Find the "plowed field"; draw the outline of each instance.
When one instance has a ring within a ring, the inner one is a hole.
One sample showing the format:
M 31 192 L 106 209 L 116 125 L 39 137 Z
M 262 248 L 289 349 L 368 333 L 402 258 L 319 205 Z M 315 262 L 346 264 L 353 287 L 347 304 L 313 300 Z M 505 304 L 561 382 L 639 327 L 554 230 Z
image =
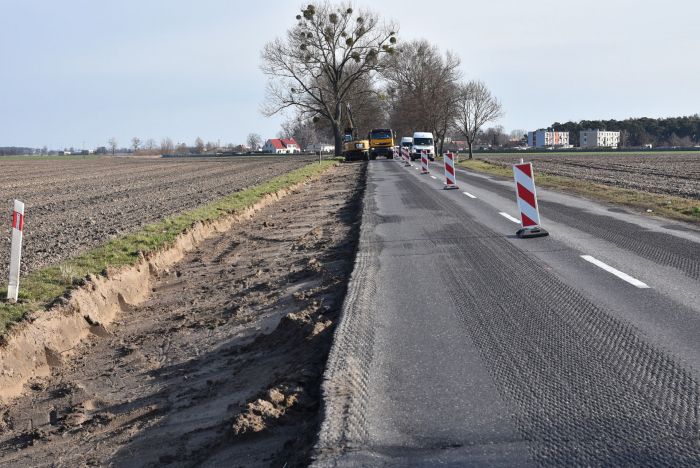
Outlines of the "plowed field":
M 502 165 L 510 165 L 523 158 L 534 163 L 536 171 L 554 175 L 586 180 L 616 187 L 677 196 L 700 200 L 700 152 L 688 153 L 670 152 L 639 154 L 626 153 L 540 154 L 476 154 L 476 158 Z
M 9 231 L 9 215 L 14 198 L 25 202 L 26 208 L 22 270 L 24 274 L 83 252 L 121 234 L 134 231 L 147 224 L 259 183 L 303 166 L 313 160 L 313 156 L 280 156 L 276 157 L 198 158 L 168 159 L 107 157 L 94 159 L 0 160 L 0 205 L 8 220 L 0 240 L 0 278 L 6 278 L 10 244 Z

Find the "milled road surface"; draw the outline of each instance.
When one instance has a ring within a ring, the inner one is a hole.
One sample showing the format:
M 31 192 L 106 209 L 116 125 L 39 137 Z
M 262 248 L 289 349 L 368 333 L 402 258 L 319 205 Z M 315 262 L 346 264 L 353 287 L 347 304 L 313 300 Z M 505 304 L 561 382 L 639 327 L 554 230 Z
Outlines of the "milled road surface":
M 370 163 L 359 251 L 324 381 L 326 413 L 315 454 L 318 466 L 531 466 L 700 466 L 700 339 L 700 231 L 691 226 L 643 217 L 615 208 L 547 191 L 539 191 L 541 215 L 551 237 L 526 240 L 515 238 L 517 212 L 512 183 L 459 170 L 460 190 L 442 191 L 442 168 L 433 164 L 434 178 L 390 160 Z

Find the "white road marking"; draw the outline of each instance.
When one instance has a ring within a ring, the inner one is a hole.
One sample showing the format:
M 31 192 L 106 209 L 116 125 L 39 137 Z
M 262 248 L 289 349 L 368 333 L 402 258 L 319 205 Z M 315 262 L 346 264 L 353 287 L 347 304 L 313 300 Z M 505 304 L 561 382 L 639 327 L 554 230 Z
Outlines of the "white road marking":
M 433 179 L 438 179 L 436 177 L 431 175 L 430 177 Z
M 521 222 L 518 219 L 513 217 L 507 213 L 503 212 L 499 212 L 500 215 L 513 222 L 518 224 Z
M 589 255 L 581 255 L 581 258 L 593 264 L 627 282 L 633 285 L 638 288 L 650 288 L 647 284 L 618 270 L 595 258 Z
M 469 197 L 469 198 L 476 199 L 477 197 L 467 192 L 463 192 L 463 194 Z

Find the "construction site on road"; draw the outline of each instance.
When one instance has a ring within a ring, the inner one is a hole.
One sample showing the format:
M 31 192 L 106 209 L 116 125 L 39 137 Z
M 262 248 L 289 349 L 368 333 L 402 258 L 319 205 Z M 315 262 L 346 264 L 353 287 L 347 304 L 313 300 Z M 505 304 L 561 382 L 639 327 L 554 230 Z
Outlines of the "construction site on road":
M 419 165 L 411 162 L 411 153 L 395 148 L 389 159 L 351 163 L 325 163 L 299 183 L 275 189 L 244 212 L 234 212 L 217 221 L 199 222 L 169 247 L 133 266 L 74 284 L 61 303 L 11 326 L 1 346 L 0 464 L 7 466 L 367 466 L 697 466 L 700 462 L 697 409 L 700 404 L 700 305 L 700 229 L 692 224 L 665 220 L 536 186 L 538 163 L 515 163 L 511 180 L 460 168 L 450 153 L 434 164 L 424 152 Z M 288 168 L 253 158 L 230 163 L 231 174 L 248 163 L 269 165 L 268 178 Z M 42 328 L 73 334 L 70 342 L 36 332 Z M 21 231 L 24 218 L 13 217 L 13 229 Z M 20 356 L 34 356 L 35 370 Z

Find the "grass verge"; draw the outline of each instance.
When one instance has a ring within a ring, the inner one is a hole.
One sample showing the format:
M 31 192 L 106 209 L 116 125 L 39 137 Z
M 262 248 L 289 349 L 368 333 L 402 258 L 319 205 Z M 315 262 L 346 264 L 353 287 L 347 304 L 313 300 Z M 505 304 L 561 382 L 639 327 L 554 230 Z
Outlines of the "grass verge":
M 138 231 L 112 240 L 101 246 L 59 264 L 46 267 L 31 273 L 21 279 L 19 301 L 15 304 L 0 301 L 0 334 L 4 333 L 10 325 L 25 316 L 28 312 L 44 308 L 71 288 L 80 285 L 87 275 L 101 275 L 109 268 L 117 268 L 134 265 L 138 262 L 141 254 L 146 255 L 168 247 L 180 235 L 199 222 L 209 222 L 228 215 L 241 212 L 255 204 L 266 195 L 271 194 L 317 176 L 332 166 L 337 164 L 337 160 L 327 160 L 320 163 L 313 163 L 281 176 L 182 213 L 145 226 Z M 0 290 L 0 297 L 4 299 L 7 291 L 6 284 Z
M 657 194 L 642 191 L 613 187 L 588 181 L 542 173 L 537 173 L 536 178 L 537 186 L 579 195 L 598 201 L 620 205 L 636 210 L 648 215 L 656 215 L 671 219 L 694 223 L 700 223 L 700 201 L 676 196 Z M 511 168 L 476 159 L 459 161 L 458 166 L 479 172 L 508 178 L 512 180 L 513 174 Z

